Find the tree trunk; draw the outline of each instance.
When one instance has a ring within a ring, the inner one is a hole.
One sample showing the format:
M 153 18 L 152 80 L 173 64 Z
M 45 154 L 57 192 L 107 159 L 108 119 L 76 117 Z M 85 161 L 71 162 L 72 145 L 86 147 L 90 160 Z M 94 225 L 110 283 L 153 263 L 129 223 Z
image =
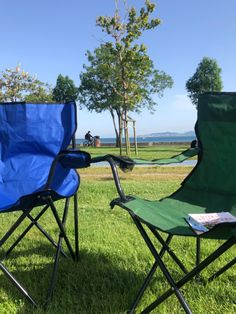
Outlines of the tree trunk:
M 134 140 L 135 154 L 137 157 L 138 153 L 138 148 L 137 141 L 136 130 L 135 121 L 133 121 L 133 128 Z
M 127 112 L 125 109 L 124 118 L 124 123 L 125 135 L 126 151 L 126 155 L 130 156 L 130 143 L 129 136 L 128 123 L 128 119 Z
M 116 137 L 116 147 L 119 147 L 119 133 L 117 129 L 115 118 L 115 116 L 113 110 L 114 109 L 110 109 L 110 111 L 112 118 L 114 128 Z
M 119 60 L 121 69 L 122 87 L 123 108 L 123 112 L 122 116 L 125 134 L 125 135 L 126 155 L 130 156 L 130 145 L 128 128 L 128 124 L 127 109 L 127 91 L 126 86 L 127 88 L 127 82 L 126 77 L 125 68 L 123 64 L 123 60 L 121 50 L 119 53 Z
M 119 141 L 120 155 L 122 155 L 122 140 L 123 128 L 123 124 L 122 115 L 120 112 L 119 114 L 117 113 L 118 114 L 119 126 Z

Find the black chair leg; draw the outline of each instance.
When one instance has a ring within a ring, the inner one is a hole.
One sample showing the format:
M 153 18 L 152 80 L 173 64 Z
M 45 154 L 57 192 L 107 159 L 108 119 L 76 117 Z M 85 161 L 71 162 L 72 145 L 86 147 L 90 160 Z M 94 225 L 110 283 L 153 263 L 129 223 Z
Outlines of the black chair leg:
M 23 221 L 32 210 L 34 208 L 30 208 L 30 209 L 23 211 L 23 213 L 21 215 L 11 227 L 1 239 L 0 242 L 0 248 L 7 240 L 18 227 Z
M 136 217 L 132 217 L 139 231 L 147 245 L 159 266 L 161 270 L 171 287 L 171 290 L 176 296 L 182 306 L 186 314 L 192 314 L 192 312 L 189 306 L 185 300 L 177 285 L 173 279 L 165 265 L 162 260 L 159 253 L 158 253 L 150 239 L 139 220 Z M 151 312 L 149 307 L 142 312 L 143 313 L 147 313 Z
M 156 230 L 150 227 L 149 228 L 154 235 L 160 243 L 162 245 L 163 249 L 165 249 L 174 261 L 185 274 L 189 273 L 188 272 L 188 271 L 181 261 L 180 260 L 172 250 L 169 246 L 169 243 L 164 241 L 164 240 Z M 171 240 L 173 236 L 171 235 L 169 235 L 167 239 L 170 238 Z
M 48 201 L 48 202 L 53 213 L 55 219 L 57 223 L 61 233 L 61 235 L 64 239 L 65 241 L 72 258 L 75 260 L 75 254 L 69 240 L 67 236 L 63 225 L 62 222 L 59 217 L 58 213 L 54 204 L 51 198 L 49 196 Z
M 128 313 L 133 314 L 144 293 L 150 282 L 158 266 L 158 265 L 157 261 L 155 261 L 151 269 L 145 279 L 139 291 L 138 292 L 136 297 L 133 303 L 128 312 Z M 163 240 L 166 245 L 166 246 L 161 249 L 160 253 L 159 253 L 162 258 L 164 254 L 167 250 L 167 248 L 170 243 L 173 236 L 171 235 L 169 235 L 165 241 Z
M 31 296 L 22 286 L 13 276 L 1 262 L 0 263 L 0 268 L 7 277 L 13 284 L 24 296 L 30 303 L 36 307 L 37 307 L 37 305 L 35 301 Z
M 31 222 L 28 227 L 24 230 L 18 238 L 5 253 L 4 259 L 8 257 L 9 255 L 13 250 L 26 235 L 31 229 L 34 226 L 36 226 L 41 233 L 46 237 L 53 246 L 57 248 L 57 244 L 52 238 L 40 224 L 37 222 L 40 218 L 45 212 L 48 209 L 49 205 L 47 205 L 42 209 L 38 215 L 34 218 L 29 214 L 25 217 L 30 218 Z M 67 257 L 67 254 L 62 250 L 61 249 L 61 254 L 65 257 Z
M 78 197 L 77 192 L 74 196 L 74 222 L 75 238 L 75 255 L 77 262 L 79 259 L 79 236 L 78 219 Z
M 133 314 L 134 313 L 136 308 L 142 297 L 152 278 L 158 266 L 158 263 L 155 261 L 153 265 L 141 287 L 133 303 L 128 312 L 129 314 Z
M 236 238 L 234 237 L 233 237 L 229 239 L 224 243 L 216 250 L 201 262 L 200 263 L 199 265 L 194 268 L 186 275 L 176 283 L 176 285 L 179 289 L 188 282 L 192 279 L 204 269 L 218 258 L 236 243 Z M 174 293 L 174 290 L 171 288 L 168 290 L 147 307 L 143 313 L 148 313 L 150 312 Z
M 210 282 L 217 278 L 218 277 L 226 271 L 231 267 L 236 264 L 236 258 L 235 258 L 219 270 L 208 279 L 208 282 Z
M 198 236 L 196 239 L 196 264 L 195 262 L 196 266 L 199 265 L 199 264 L 201 260 L 201 255 L 200 257 L 201 250 L 200 252 L 201 248 L 201 240 Z
M 62 248 L 62 243 L 64 236 L 62 233 L 63 232 L 60 232 L 58 241 L 57 245 L 57 249 L 54 261 L 53 270 L 51 279 L 47 295 L 45 305 L 47 305 L 51 300 L 53 296 L 53 293 L 56 282 L 57 272 L 58 268 L 59 258 Z M 71 199 L 67 198 L 65 204 L 62 221 L 61 220 L 61 225 L 64 230 L 66 222 L 69 206 L 70 200 Z

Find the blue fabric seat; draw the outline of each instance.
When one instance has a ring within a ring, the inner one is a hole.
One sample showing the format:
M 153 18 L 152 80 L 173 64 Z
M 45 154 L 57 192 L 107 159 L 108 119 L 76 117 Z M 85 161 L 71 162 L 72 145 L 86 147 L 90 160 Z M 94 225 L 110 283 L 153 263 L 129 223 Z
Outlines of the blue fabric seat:
M 12 199 L 10 194 L 6 195 L 6 193 L 2 192 L 0 192 L 1 206 L 4 208 L 8 208 L 14 203 L 13 199 Z
M 55 157 L 44 155 L 36 156 L 32 156 L 25 154 L 21 154 L 16 157 L 10 158 L 5 164 L 5 166 L 1 174 L 0 193 L 2 196 L 0 203 L 0 211 L 7 211 L 11 210 L 24 209 L 24 208 L 28 198 L 29 202 L 32 198 L 32 194 L 36 193 L 40 194 L 40 192 L 44 191 L 51 165 Z M 53 196 L 54 200 L 74 195 L 79 186 L 80 181 L 79 176 L 74 169 L 65 169 L 62 165 L 58 164 L 54 177 L 51 188 L 54 191 Z M 6 202 L 1 200 L 6 198 Z M 23 195 L 24 196 L 23 203 L 22 200 Z
M 71 255 L 74 259 L 78 255 L 77 204 L 77 200 L 76 193 L 79 187 L 80 179 L 78 174 L 75 168 L 82 168 L 90 165 L 90 155 L 87 153 L 70 149 L 71 140 L 76 140 L 74 136 L 77 128 L 76 113 L 76 106 L 74 102 L 70 102 L 65 104 L 37 104 L 15 103 L 0 103 L 0 213 L 23 210 L 22 214 L 16 222 L 2 238 L 0 241 L 0 248 L 27 216 L 31 222 L 30 229 L 34 224 L 38 228 L 57 249 L 52 279 L 47 299 L 51 298 L 55 282 L 55 274 L 57 269 L 58 255 L 62 252 L 61 245 L 62 239 L 64 239 Z M 60 239 L 57 245 L 42 227 L 36 222 L 49 207 L 52 211 L 59 228 Z M 76 255 L 74 252 L 65 232 L 64 228 L 69 204 L 68 200 L 73 195 L 75 199 L 74 203 L 75 223 L 75 237 Z M 16 286 L 30 302 L 36 305 L 35 301 L 15 279 L 13 280 L 11 274 L 0 261 L 0 269 L 13 281 Z M 60 199 L 65 199 L 65 204 L 63 217 L 61 220 L 58 214 L 54 202 Z M 32 218 L 31 212 L 33 208 L 44 205 L 40 214 L 36 218 Z M 22 239 L 29 230 L 27 229 L 25 233 L 16 241 L 16 245 Z M 7 256 L 14 247 L 14 244 L 7 252 Z

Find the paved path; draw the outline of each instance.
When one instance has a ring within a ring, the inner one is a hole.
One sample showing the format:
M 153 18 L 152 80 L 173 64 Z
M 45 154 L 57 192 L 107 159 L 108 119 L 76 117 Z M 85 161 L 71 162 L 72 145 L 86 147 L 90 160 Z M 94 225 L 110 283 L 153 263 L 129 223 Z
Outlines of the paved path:
M 180 163 L 175 163 L 167 165 L 163 165 L 164 167 L 168 166 L 168 167 L 185 166 L 195 166 L 197 162 L 197 160 L 185 160 L 184 162 Z M 105 161 L 103 162 L 96 163 L 91 165 L 93 167 L 105 167 L 109 166 L 109 163 Z M 142 167 L 152 167 L 152 166 L 152 165 L 140 165 L 136 165 L 137 168 L 137 166 Z M 156 166 L 158 165 L 153 165 L 153 166 Z

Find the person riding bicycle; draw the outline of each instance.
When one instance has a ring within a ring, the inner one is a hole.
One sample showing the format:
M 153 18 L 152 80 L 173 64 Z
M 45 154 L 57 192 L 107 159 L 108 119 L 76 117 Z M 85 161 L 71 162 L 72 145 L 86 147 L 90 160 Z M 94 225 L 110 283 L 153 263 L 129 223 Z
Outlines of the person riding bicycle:
M 87 140 L 91 145 L 92 143 L 94 139 L 95 138 L 91 135 L 91 131 L 88 131 L 85 135 L 85 140 Z

